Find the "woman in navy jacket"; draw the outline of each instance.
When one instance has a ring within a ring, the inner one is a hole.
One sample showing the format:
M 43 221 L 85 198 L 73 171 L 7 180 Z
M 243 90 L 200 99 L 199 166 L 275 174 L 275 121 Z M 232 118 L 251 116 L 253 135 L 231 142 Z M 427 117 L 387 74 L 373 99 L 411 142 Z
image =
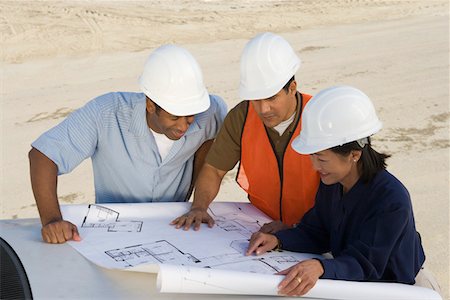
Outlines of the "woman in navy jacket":
M 303 295 L 314 286 L 318 278 L 363 281 L 381 281 L 414 284 L 416 276 L 424 263 L 425 257 L 420 237 L 416 230 L 410 196 L 403 184 L 386 170 L 385 160 L 389 155 L 379 153 L 371 147 L 370 136 L 379 131 L 382 126 L 368 97 L 357 89 L 346 86 L 338 86 L 321 91 L 308 103 L 303 112 L 301 134 L 292 142 L 292 147 L 301 154 L 309 154 L 315 169 L 320 173 L 321 181 L 317 194 L 315 206 L 307 213 L 295 228 L 279 231 L 275 235 L 258 232 L 252 236 L 247 253 L 258 255 L 276 248 L 299 252 L 320 253 L 331 252 L 333 259 L 314 259 L 303 261 L 279 273 L 287 276 L 279 285 L 279 294 L 296 295 Z

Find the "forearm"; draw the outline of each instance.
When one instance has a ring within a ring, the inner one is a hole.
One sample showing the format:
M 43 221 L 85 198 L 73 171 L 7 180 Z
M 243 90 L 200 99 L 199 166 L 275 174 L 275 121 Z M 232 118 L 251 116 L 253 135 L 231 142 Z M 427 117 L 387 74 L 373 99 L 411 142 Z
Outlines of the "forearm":
M 313 231 L 309 232 L 303 228 L 297 228 L 299 227 L 277 231 L 279 232 L 274 233 L 280 241 L 282 245 L 282 249 L 292 251 L 298 252 L 317 253 L 319 254 L 330 251 L 328 235 L 325 233 L 318 231 Z
M 213 140 L 206 140 L 196 152 L 195 154 L 193 172 L 192 182 L 195 186 L 195 183 L 202 168 L 205 160 L 205 158 L 213 142 Z
M 202 168 L 196 182 L 194 194 L 194 200 L 192 205 L 192 209 L 196 208 L 203 209 L 207 209 L 209 205 L 217 195 L 220 188 L 221 181 L 227 172 L 218 169 L 207 163 L 205 163 Z
M 40 216 L 42 225 L 44 226 L 51 222 L 61 220 L 62 216 L 59 207 L 57 195 L 57 168 L 56 164 L 39 151 L 33 148 L 29 153 L 31 185 Z

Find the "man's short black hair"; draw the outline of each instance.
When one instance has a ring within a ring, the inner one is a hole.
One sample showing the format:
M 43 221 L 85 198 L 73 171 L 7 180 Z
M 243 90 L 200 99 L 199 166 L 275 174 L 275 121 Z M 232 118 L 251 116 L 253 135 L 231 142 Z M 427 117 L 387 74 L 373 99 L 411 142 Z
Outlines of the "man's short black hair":
M 286 95 L 289 91 L 289 87 L 291 83 L 295 80 L 295 76 L 296 75 L 292 76 L 290 80 L 284 85 L 282 89 L 286 92 Z
M 153 101 L 152 102 L 154 103 L 155 107 L 155 111 L 158 112 L 162 110 L 162 109 L 158 104 Z

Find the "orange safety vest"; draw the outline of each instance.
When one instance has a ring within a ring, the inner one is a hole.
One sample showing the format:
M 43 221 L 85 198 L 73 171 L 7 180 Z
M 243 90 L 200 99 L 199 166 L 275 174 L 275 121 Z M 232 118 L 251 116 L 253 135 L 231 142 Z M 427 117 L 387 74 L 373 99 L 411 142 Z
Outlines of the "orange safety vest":
M 299 135 L 301 127 L 301 117 L 299 120 L 284 153 L 283 162 L 283 173 L 281 179 L 276 156 L 263 123 L 254 109 L 249 103 L 241 140 L 241 155 L 239 168 L 236 181 L 247 193 L 251 203 L 273 219 L 281 221 L 290 226 L 299 222 L 305 213 L 313 206 L 320 179 L 318 172 L 314 171 L 309 155 L 302 155 L 294 151 L 291 146 L 293 139 Z M 301 113 L 311 96 L 302 94 L 302 103 Z

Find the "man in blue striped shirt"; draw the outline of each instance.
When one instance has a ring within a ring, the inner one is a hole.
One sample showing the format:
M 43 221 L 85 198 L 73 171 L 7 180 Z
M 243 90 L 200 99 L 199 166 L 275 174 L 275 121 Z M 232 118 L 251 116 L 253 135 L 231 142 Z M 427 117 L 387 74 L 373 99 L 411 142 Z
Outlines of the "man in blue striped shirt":
M 49 243 L 63 243 L 68 240 L 80 240 L 76 225 L 62 219 L 57 196 L 57 175 L 69 173 L 85 159 L 91 157 L 93 166 L 96 203 L 166 202 L 185 201 L 189 198 L 198 171 L 208 150 L 220 127 L 227 111 L 226 105 L 220 97 L 208 94 L 203 82 L 202 74 L 199 65 L 188 51 L 180 47 L 172 45 L 166 45 L 157 49 L 149 56 L 140 79 L 140 86 L 143 93 L 118 92 L 105 94 L 94 99 L 73 113 L 60 124 L 46 132 L 32 143 L 32 148 L 29 154 L 32 188 L 41 218 L 43 240 Z

